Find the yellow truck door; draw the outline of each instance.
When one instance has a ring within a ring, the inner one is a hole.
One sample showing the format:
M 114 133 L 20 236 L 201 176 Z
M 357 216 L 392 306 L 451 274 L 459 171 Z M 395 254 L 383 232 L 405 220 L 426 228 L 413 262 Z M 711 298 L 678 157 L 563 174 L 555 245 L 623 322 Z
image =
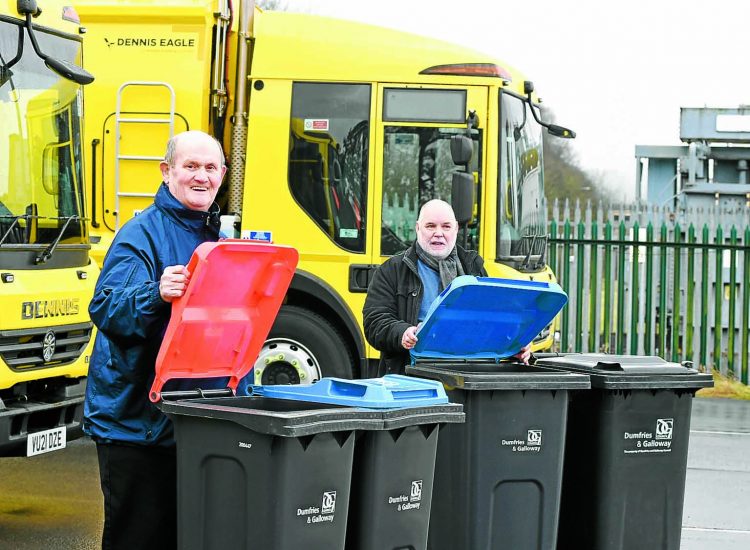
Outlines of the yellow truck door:
M 484 155 L 488 88 L 480 86 L 431 86 L 387 83 L 378 85 L 374 151 L 375 176 L 373 180 L 373 207 L 370 217 L 372 230 L 370 234 L 374 263 L 382 263 L 390 256 L 406 249 L 415 239 L 415 225 L 421 205 L 432 199 L 442 199 L 451 203 L 451 184 L 453 172 L 460 168 L 452 162 L 450 150 L 450 137 L 457 134 L 469 134 L 474 144 L 474 152 L 470 168 L 476 179 L 474 218 L 464 234 L 458 236 L 467 245 L 476 249 L 481 241 L 480 216 L 483 194 Z M 375 350 L 369 349 L 371 356 L 376 354 Z M 469 118 L 473 128 L 468 130 Z
M 255 383 L 310 382 L 322 375 L 351 376 L 351 366 L 364 356 L 361 313 L 373 260 L 368 236 L 373 226 L 371 195 L 371 129 L 373 86 L 369 83 L 343 83 L 300 81 L 279 78 L 253 79 L 249 104 L 247 154 L 244 182 L 241 236 L 294 246 L 300 252 L 300 262 L 285 303 L 256 364 Z
M 470 135 L 474 148 L 470 169 L 476 179 L 474 218 L 470 224 L 466 242 L 475 249 L 481 240 L 478 222 L 482 205 L 486 122 L 487 102 L 487 88 L 478 86 L 434 87 L 382 84 L 378 88 L 378 108 L 375 140 L 376 168 L 373 191 L 375 198 L 372 217 L 380 222 L 374 224 L 372 248 L 380 261 L 406 248 L 415 238 L 414 228 L 420 206 L 430 199 L 442 199 L 450 203 L 452 174 L 461 168 L 453 163 L 450 151 L 450 138 L 458 134 Z M 468 131 L 468 121 L 471 117 L 472 128 Z

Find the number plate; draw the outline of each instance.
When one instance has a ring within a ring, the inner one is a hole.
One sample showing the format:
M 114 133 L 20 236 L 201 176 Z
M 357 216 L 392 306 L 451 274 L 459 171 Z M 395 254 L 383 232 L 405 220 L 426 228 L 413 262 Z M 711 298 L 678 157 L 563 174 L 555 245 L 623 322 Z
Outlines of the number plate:
M 66 427 L 59 427 L 52 429 L 29 434 L 27 440 L 27 456 L 32 456 L 59 450 L 66 447 Z

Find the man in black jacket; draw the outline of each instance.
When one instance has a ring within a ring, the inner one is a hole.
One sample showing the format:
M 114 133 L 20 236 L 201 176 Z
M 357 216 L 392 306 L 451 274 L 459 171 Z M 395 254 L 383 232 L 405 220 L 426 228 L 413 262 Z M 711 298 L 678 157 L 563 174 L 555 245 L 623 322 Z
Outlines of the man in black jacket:
M 416 225 L 417 240 L 407 250 L 388 259 L 376 272 L 370 284 L 363 309 L 365 336 L 370 343 L 382 353 L 377 372 L 369 375 L 403 374 L 409 361 L 409 351 L 417 342 L 417 326 L 422 321 L 434 299 L 457 275 L 487 276 L 483 260 L 476 251 L 465 250 L 456 244 L 458 224 L 451 206 L 444 201 L 435 199 L 423 204 Z M 524 348 L 519 356 L 523 361 L 528 359 L 528 349 Z

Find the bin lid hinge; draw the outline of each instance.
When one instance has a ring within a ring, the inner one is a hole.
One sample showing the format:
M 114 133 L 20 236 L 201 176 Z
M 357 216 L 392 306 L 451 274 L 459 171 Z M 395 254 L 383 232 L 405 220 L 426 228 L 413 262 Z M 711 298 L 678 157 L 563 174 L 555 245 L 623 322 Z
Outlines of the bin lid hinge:
M 182 399 L 214 398 L 217 397 L 231 397 L 235 395 L 234 391 L 230 388 L 216 389 L 206 389 L 196 388 L 192 390 L 180 390 L 160 392 L 158 395 L 152 396 L 152 400 L 156 396 L 157 400 L 167 400 L 174 401 Z

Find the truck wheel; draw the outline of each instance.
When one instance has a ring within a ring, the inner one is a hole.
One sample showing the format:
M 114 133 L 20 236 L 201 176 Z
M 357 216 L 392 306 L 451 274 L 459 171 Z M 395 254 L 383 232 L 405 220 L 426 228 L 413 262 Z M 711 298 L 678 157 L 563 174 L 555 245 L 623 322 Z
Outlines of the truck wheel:
M 321 316 L 309 310 L 296 306 L 282 306 L 274 324 L 254 366 L 253 383 L 262 385 L 281 384 L 310 384 L 325 376 L 351 378 L 354 361 L 344 339 L 333 325 Z

